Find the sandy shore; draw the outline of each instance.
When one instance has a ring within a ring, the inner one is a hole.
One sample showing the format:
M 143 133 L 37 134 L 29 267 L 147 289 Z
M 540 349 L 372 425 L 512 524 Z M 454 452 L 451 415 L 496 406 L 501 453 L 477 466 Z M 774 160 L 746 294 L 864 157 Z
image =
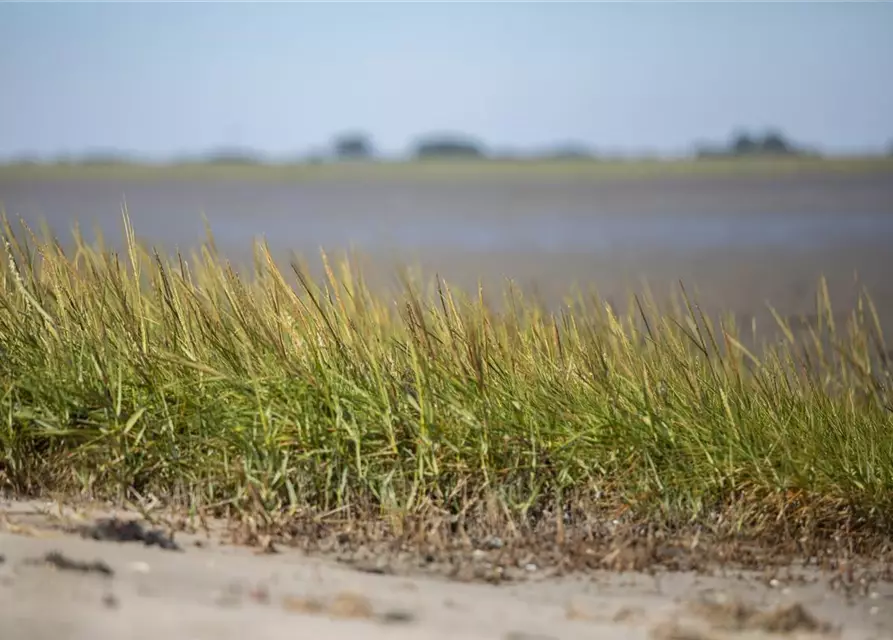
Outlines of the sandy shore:
M 498 585 L 453 581 L 429 574 L 377 575 L 281 547 L 270 553 L 224 543 L 222 537 L 210 534 L 176 535 L 177 551 L 135 542 L 98 541 L 72 531 L 79 526 L 87 530 L 103 517 L 136 518 L 132 513 L 62 508 L 56 503 L 6 500 L 0 506 L 0 637 L 24 640 L 116 638 L 185 640 L 253 638 L 467 638 L 521 640 L 592 638 L 704 639 L 790 637 L 864 639 L 890 637 L 893 632 L 893 583 L 869 582 L 848 592 L 833 587 L 836 576 L 803 569 L 762 574 L 753 572 L 654 573 L 594 571 L 557 578 L 542 577 L 537 566 L 526 567 L 527 579 Z

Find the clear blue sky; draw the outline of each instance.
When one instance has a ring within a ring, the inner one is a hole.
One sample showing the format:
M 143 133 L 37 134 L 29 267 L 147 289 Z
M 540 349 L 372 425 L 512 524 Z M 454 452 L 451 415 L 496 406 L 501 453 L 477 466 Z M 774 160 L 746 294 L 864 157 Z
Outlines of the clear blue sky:
M 294 154 L 327 144 L 332 134 L 345 129 L 368 130 L 381 150 L 404 150 L 417 134 L 432 131 L 468 132 L 495 146 L 524 147 L 574 139 L 605 149 L 680 151 L 701 138 L 724 139 L 737 127 L 777 126 L 792 137 L 835 152 L 884 147 L 893 137 L 893 3 L 592 3 L 588 4 L 252 3 L 72 3 L 0 4 L 0 156 L 119 149 L 159 156 L 225 146 L 244 146 L 278 154 Z

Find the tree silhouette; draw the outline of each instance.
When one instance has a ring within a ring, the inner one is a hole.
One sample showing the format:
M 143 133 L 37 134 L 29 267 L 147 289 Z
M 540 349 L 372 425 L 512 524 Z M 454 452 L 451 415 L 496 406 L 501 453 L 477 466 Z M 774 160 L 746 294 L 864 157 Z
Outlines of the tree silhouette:
M 735 155 L 749 155 L 755 153 L 758 149 L 758 144 L 750 135 L 744 132 L 735 133 L 731 146 L 731 153 Z
M 482 145 L 472 140 L 459 136 L 447 135 L 440 136 L 430 136 L 419 141 L 416 145 L 414 154 L 417 159 L 432 158 L 481 158 L 486 155 Z
M 738 156 L 761 155 L 800 155 L 802 151 L 786 139 L 782 133 L 775 129 L 770 129 L 761 137 L 753 136 L 746 132 L 740 131 L 734 134 L 728 148 L 727 154 Z
M 771 130 L 765 134 L 762 143 L 762 147 L 761 152 L 769 154 L 788 154 L 793 151 L 791 146 L 779 131 Z
M 351 132 L 336 137 L 333 144 L 335 154 L 339 159 L 350 160 L 367 159 L 374 156 L 374 150 L 372 142 L 366 134 L 355 132 Z

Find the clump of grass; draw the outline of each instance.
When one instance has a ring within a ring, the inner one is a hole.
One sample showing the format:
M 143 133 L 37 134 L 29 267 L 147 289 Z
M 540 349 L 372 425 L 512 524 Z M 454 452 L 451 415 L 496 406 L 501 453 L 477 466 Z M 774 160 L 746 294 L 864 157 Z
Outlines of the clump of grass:
M 25 226 L 16 234 L 4 218 L 4 256 L 0 286 L 0 483 L 18 492 L 84 491 L 97 496 L 152 495 L 183 504 L 275 511 L 369 514 L 416 512 L 434 507 L 456 514 L 482 495 L 496 496 L 507 513 L 535 513 L 546 504 L 600 504 L 643 516 L 700 521 L 735 503 L 756 519 L 852 517 L 881 521 L 893 504 L 893 411 L 887 349 L 870 298 L 864 294 L 846 327 L 836 325 L 826 289 L 820 289 L 817 324 L 803 342 L 778 318 L 785 340 L 748 351 L 731 320 L 708 319 L 684 292 L 679 310 L 659 314 L 652 299 L 633 299 L 625 316 L 595 298 L 580 297 L 558 313 L 549 313 L 509 286 L 499 311 L 436 280 L 426 291 L 409 279 L 398 299 L 373 294 L 351 262 L 325 266 L 327 278 L 315 282 L 293 263 L 291 274 L 278 269 L 265 245 L 256 243 L 253 275 L 244 278 L 216 253 L 212 237 L 188 262 L 181 254 L 170 259 L 140 245 L 125 214 L 123 255 L 87 245 L 77 233 L 71 255 L 48 234 L 41 238 Z

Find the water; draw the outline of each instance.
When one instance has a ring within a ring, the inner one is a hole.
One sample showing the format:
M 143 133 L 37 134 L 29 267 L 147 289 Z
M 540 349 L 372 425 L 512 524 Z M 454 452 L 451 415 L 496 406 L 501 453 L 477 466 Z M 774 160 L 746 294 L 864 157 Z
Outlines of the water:
M 479 281 L 489 292 L 501 289 L 507 276 L 547 305 L 560 305 L 573 284 L 594 285 L 607 299 L 622 300 L 645 279 L 657 293 L 672 290 L 682 281 L 695 291 L 707 312 L 732 311 L 744 318 L 759 318 L 762 326 L 775 326 L 765 307 L 768 300 L 783 315 L 813 314 L 818 276 L 825 275 L 836 307 L 845 310 L 855 302 L 854 276 L 871 291 L 891 336 L 893 328 L 893 175 L 854 174 L 783 177 L 720 177 L 587 181 L 567 179 L 468 181 L 425 180 L 285 183 L 261 180 L 233 182 L 141 181 L 0 181 L 0 206 L 35 227 L 43 218 L 64 242 L 73 223 L 78 221 L 88 240 L 97 226 L 110 245 L 121 248 L 121 206 L 125 198 L 138 236 L 164 250 L 192 248 L 204 239 L 203 212 L 209 217 L 218 247 L 239 265 L 250 266 L 251 240 L 265 235 L 277 259 L 287 259 L 290 249 L 302 254 L 317 277 L 321 274 L 317 250 L 359 249 L 372 260 L 364 263 L 367 282 L 392 283 L 394 263 L 410 263 L 461 288 L 476 291 Z
M 447 247 L 467 251 L 522 251 L 556 253 L 571 252 L 664 249 L 690 251 L 718 248 L 781 247 L 797 249 L 849 242 L 877 241 L 888 236 L 893 243 L 893 216 L 879 213 L 864 213 L 809 215 L 786 215 L 770 220 L 746 214 L 738 217 L 704 216 L 699 214 L 649 215 L 626 219 L 619 216 L 582 217 L 571 219 L 551 215 L 547 210 L 542 215 L 520 217 L 509 222 L 481 215 L 476 222 L 466 221 L 460 225 L 447 218 L 410 218 L 395 225 L 383 225 L 368 217 L 360 217 L 344 227 L 321 218 L 298 223 L 293 220 L 230 220 L 217 227 L 217 236 L 230 244 L 261 234 L 278 246 L 284 238 L 294 238 L 292 245 L 307 245 L 309 239 L 324 246 L 354 245 L 373 250 L 396 248 L 435 249 Z
M 621 181 L 599 183 L 566 181 L 467 183 L 378 182 L 374 183 L 156 182 L 61 181 L 47 182 L 0 182 L 0 202 L 9 214 L 23 216 L 31 225 L 46 219 L 57 234 L 66 234 L 76 219 L 86 231 L 96 224 L 109 239 L 121 237 L 121 205 L 125 200 L 139 236 L 164 246 L 190 246 L 203 239 L 202 213 L 207 215 L 219 245 L 244 249 L 253 238 L 265 236 L 273 248 L 315 251 L 319 246 L 384 251 L 399 249 L 493 252 L 573 253 L 644 250 L 700 251 L 708 249 L 781 248 L 792 249 L 893 241 L 893 180 L 886 176 L 807 176 L 778 179 L 748 177 Z

